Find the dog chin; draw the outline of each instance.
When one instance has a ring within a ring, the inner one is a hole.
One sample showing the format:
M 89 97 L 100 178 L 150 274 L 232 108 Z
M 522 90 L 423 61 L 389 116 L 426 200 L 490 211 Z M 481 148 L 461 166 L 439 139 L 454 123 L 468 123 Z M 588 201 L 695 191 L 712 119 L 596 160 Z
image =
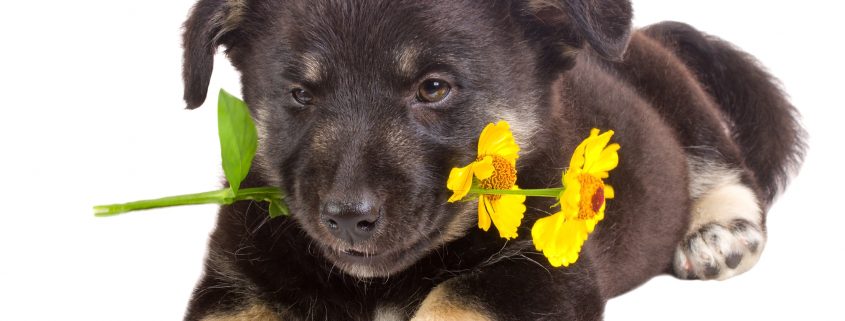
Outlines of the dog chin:
M 418 241 L 409 246 L 398 249 L 393 249 L 380 253 L 365 253 L 352 250 L 341 250 L 334 248 L 324 248 L 324 252 L 328 260 L 341 270 L 347 274 L 361 279 L 384 278 L 394 275 L 403 271 L 416 262 L 425 255 L 430 244 L 424 239 Z

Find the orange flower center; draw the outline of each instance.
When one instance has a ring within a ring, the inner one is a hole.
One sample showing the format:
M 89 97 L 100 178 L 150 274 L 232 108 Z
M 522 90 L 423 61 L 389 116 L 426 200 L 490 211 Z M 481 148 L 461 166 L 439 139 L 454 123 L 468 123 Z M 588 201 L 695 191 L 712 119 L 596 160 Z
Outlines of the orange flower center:
M 516 170 L 514 166 L 503 157 L 496 155 L 491 155 L 493 161 L 492 162 L 494 169 L 493 174 L 488 178 L 480 181 L 480 185 L 483 189 L 487 189 L 510 190 L 516 182 Z M 501 195 L 486 195 L 484 196 L 491 200 L 497 200 L 501 198 Z M 477 162 L 484 158 L 479 156 Z
M 598 213 L 605 201 L 604 190 L 604 184 L 600 178 L 587 174 L 580 174 L 578 180 L 581 185 L 580 194 L 580 202 L 579 206 L 578 219 L 585 220 L 593 218 Z

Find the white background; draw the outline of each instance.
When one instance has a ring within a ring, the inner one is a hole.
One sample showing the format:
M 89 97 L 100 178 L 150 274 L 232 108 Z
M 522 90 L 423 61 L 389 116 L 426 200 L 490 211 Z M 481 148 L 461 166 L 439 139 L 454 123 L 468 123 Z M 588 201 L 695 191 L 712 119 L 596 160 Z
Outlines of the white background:
M 192 289 L 200 273 L 208 234 L 213 228 L 216 206 L 200 206 L 143 212 L 112 218 L 93 218 L 91 205 L 217 189 L 221 175 L 213 94 L 206 106 L 192 112 L 182 109 L 180 27 L 193 1 L 79 1 L 9 1 L 0 8 L 0 177 L 0 320 L 180 320 Z M 662 276 L 607 304 L 606 320 L 743 320 L 747 319 L 842 320 L 843 254 L 843 214 L 839 189 L 843 181 L 840 145 L 843 109 L 843 37 L 842 8 L 837 1 L 645 1 L 636 2 L 636 26 L 669 19 L 683 21 L 729 40 L 758 57 L 783 83 L 810 131 L 810 150 L 802 172 L 769 213 L 769 245 L 757 266 L 745 275 L 723 282 L 682 281 Z M 238 76 L 220 55 L 209 91 L 223 87 L 239 93 Z

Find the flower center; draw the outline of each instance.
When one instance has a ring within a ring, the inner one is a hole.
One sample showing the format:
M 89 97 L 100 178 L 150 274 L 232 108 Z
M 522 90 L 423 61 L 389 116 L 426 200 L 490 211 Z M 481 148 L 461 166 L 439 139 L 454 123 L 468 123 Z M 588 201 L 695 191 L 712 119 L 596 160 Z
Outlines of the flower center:
M 580 185 L 581 183 L 580 196 L 580 202 L 579 206 L 578 219 L 584 220 L 593 218 L 601 208 L 605 201 L 604 192 L 604 185 L 601 179 L 588 174 L 581 174 L 578 178 Z
M 510 190 L 516 182 L 516 168 L 508 162 L 505 158 L 497 155 L 491 155 L 493 161 L 492 162 L 494 169 L 493 174 L 488 178 L 480 181 L 480 186 L 485 189 Z M 491 200 L 497 200 L 501 198 L 501 195 L 486 195 L 484 196 Z M 484 157 L 479 157 L 479 161 Z

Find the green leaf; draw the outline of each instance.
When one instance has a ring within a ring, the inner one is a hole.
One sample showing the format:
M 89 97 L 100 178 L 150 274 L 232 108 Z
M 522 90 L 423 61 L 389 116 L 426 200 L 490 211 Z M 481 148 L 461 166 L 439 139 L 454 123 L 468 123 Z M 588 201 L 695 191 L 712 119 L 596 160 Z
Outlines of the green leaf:
M 282 201 L 278 199 L 274 199 L 269 202 L 269 208 L 270 212 L 269 214 L 270 218 L 275 218 L 281 216 L 289 216 L 289 210 L 286 204 Z
M 237 194 L 240 184 L 248 173 L 257 148 L 257 134 L 255 126 L 245 103 L 221 89 L 218 100 L 218 126 L 223 169 L 226 177 L 234 194 Z

